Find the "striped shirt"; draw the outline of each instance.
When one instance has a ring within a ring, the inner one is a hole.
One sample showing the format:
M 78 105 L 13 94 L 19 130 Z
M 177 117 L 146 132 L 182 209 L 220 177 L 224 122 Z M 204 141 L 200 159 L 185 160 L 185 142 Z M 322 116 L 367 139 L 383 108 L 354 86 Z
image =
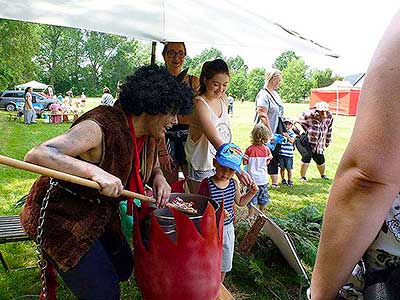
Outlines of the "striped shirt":
M 287 142 L 282 144 L 281 147 L 280 152 L 279 150 L 279 155 L 289 157 L 293 157 L 294 148 L 293 144 L 288 141 Z M 287 130 L 289 137 L 295 139 L 296 137 L 295 132 L 294 134 L 293 130 Z
M 101 104 L 104 105 L 109 106 L 113 106 L 114 102 L 114 99 L 112 95 L 108 93 L 104 93 L 102 96 L 101 100 Z
M 215 185 L 211 178 L 207 178 L 208 183 L 211 200 L 212 199 L 220 204 L 224 201 L 224 209 L 226 209 L 229 213 L 230 214 L 229 218 L 225 219 L 224 221 L 224 225 L 227 225 L 234 221 L 234 203 L 236 191 L 236 186 L 233 178 L 231 178 L 227 187 L 222 189 Z
M 300 123 L 304 129 L 308 134 L 308 141 L 311 147 L 313 153 L 323 154 L 324 148 L 328 147 L 331 141 L 332 129 L 333 117 L 331 113 L 327 111 L 327 117 L 319 121 L 314 118 L 315 108 L 307 111 L 303 112 L 299 119 Z

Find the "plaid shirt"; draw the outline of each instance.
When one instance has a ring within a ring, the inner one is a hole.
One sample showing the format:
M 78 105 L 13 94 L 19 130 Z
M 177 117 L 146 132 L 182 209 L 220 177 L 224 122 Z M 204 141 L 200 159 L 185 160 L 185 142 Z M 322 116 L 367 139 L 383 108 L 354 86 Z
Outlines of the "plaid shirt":
M 308 140 L 311 147 L 313 153 L 323 154 L 325 147 L 328 147 L 331 141 L 333 117 L 331 113 L 327 111 L 327 117 L 320 121 L 314 118 L 315 108 L 307 111 L 303 112 L 299 119 L 299 121 L 302 126 L 308 133 Z

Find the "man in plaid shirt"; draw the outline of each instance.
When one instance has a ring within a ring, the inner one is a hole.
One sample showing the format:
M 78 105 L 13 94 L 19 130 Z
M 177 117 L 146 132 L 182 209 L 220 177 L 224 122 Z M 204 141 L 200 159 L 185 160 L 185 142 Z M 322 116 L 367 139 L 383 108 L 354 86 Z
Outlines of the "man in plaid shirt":
M 329 146 L 331 140 L 333 117 L 329 110 L 329 105 L 325 102 L 317 102 L 315 107 L 307 111 L 303 112 L 299 119 L 299 122 L 304 130 L 306 131 L 307 139 L 303 138 L 296 142 L 296 146 L 302 157 L 301 169 L 300 172 L 301 176 L 300 181 L 307 181 L 306 174 L 309 165 L 312 159 L 316 162 L 318 170 L 320 173 L 322 179 L 329 179 L 325 173 L 325 164 L 324 149 Z

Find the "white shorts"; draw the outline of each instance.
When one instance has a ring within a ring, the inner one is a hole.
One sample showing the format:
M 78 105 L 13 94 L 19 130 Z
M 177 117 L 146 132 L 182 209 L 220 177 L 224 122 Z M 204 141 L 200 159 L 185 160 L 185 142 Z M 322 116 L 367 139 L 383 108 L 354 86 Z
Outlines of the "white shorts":
M 224 225 L 223 232 L 223 240 L 222 257 L 221 272 L 227 272 L 231 271 L 234 251 L 234 245 L 235 239 L 234 226 L 232 221 L 229 225 Z

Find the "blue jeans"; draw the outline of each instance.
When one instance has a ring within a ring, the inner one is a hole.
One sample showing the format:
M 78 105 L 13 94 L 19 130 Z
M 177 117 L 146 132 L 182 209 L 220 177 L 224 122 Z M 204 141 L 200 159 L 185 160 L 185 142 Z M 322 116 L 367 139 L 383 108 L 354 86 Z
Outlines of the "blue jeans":
M 132 274 L 133 268 L 133 257 L 129 245 L 125 239 L 124 239 L 120 248 L 116 252 L 112 245 L 112 238 L 104 233 L 91 247 L 88 252 L 84 255 L 76 266 L 65 273 L 58 269 L 57 265 L 53 262 L 59 274 L 63 279 L 65 283 L 73 293 L 76 296 L 80 299 L 91 300 L 116 300 L 120 299 L 120 293 L 119 282 L 128 280 Z
M 264 184 L 266 185 L 258 185 L 258 191 L 247 205 L 249 207 L 251 207 L 251 204 L 256 205 L 254 206 L 261 205 L 267 205 L 270 201 L 268 191 L 268 184 Z

